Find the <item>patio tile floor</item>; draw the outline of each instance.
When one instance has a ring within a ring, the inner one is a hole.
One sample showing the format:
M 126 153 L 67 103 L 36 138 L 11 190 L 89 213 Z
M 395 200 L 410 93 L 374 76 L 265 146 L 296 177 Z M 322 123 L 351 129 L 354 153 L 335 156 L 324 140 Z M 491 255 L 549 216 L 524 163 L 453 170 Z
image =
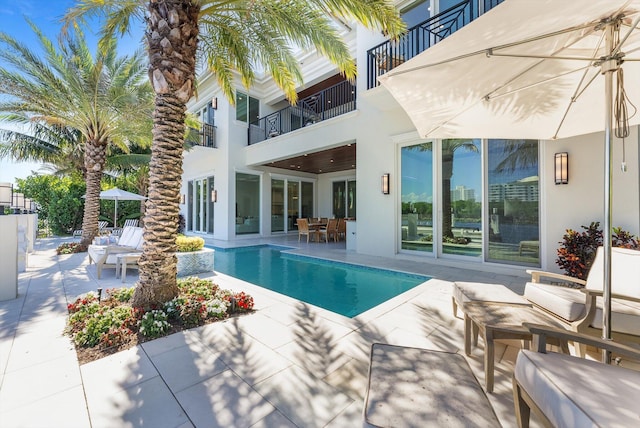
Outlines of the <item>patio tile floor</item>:
M 56 257 L 54 250 L 61 240 L 40 239 L 29 259 L 27 272 L 20 274 L 18 299 L 0 303 L 0 425 L 10 427 L 34 426 L 97 427 L 199 427 L 222 426 L 255 427 L 342 427 L 361 426 L 363 397 L 365 393 L 370 346 L 374 341 L 458 352 L 463 349 L 462 320 L 453 317 L 451 305 L 451 281 L 483 278 L 488 282 L 500 282 L 521 293 L 526 281 L 524 270 L 490 273 L 445 266 L 431 261 L 402 256 L 390 259 L 356 255 L 345 251 L 344 244 L 297 244 L 297 238 L 276 241 L 298 247 L 299 253 L 431 275 L 435 278 L 353 319 L 347 318 L 218 273 L 207 275 L 224 288 L 247 291 L 255 297 L 256 313 L 174 334 L 81 366 L 68 338 L 62 335 L 66 316 L 66 302 L 87 291 L 122 286 L 113 269 L 105 269 L 101 280 L 96 280 L 95 265 L 89 265 L 86 254 Z M 508 427 L 515 426 L 511 393 L 511 375 L 517 348 L 503 345 L 497 348 L 495 391 L 489 399 L 502 425 Z M 481 343 L 467 359 L 480 384 L 484 385 Z M 135 270 L 127 284 L 134 284 Z M 243 244 L 266 242 L 245 240 Z M 471 264 L 470 268 L 479 269 L 484 266 Z

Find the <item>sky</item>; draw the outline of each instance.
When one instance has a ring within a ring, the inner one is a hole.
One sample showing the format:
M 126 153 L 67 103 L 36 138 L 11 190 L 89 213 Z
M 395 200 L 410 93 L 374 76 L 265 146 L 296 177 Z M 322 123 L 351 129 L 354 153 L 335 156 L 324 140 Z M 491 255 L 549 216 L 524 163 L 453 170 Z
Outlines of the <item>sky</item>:
M 74 4 L 75 0 L 0 0 L 0 31 L 8 34 L 26 44 L 38 52 L 38 43 L 35 36 L 25 20 L 25 17 L 34 22 L 46 36 L 55 41 L 62 25 L 61 20 L 67 9 Z M 8 159 L 0 159 L 0 182 L 15 182 L 15 178 L 26 178 L 34 171 L 44 173 L 41 169 L 42 165 L 35 163 L 15 163 Z M 139 42 L 142 34 L 142 27 L 138 27 L 132 36 L 125 36 L 119 44 L 119 49 L 122 54 L 129 54 L 141 46 Z M 97 34 L 98 23 L 92 23 L 94 28 L 83 30 L 90 47 L 97 43 Z M 0 128 L 8 129 L 7 124 L 0 122 Z

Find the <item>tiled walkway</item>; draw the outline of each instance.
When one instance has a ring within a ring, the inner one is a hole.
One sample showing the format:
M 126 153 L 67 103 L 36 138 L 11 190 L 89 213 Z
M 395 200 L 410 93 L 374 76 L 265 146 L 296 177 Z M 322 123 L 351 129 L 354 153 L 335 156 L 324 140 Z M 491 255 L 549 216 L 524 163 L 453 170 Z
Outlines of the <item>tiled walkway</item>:
M 101 280 L 95 280 L 95 266 L 88 266 L 86 254 L 56 257 L 54 250 L 60 240 L 38 240 L 35 253 L 29 255 L 28 271 L 20 275 L 18 299 L 0 303 L 0 427 L 354 427 L 361 426 L 363 397 L 365 391 L 370 347 L 373 341 L 463 353 L 462 320 L 452 317 L 450 292 L 452 280 L 499 282 L 521 292 L 526 279 L 523 271 L 502 274 L 448 267 L 406 257 L 387 259 L 360 256 L 345 251 L 344 244 L 301 244 L 299 251 L 319 256 L 431 275 L 433 279 L 355 318 L 350 319 L 218 273 L 211 276 L 221 287 L 250 292 L 255 298 L 257 313 L 201 327 L 156 340 L 79 367 L 73 345 L 63 333 L 67 302 L 87 291 L 121 286 L 112 269 L 105 269 Z M 515 426 L 511 393 L 511 372 L 516 349 L 503 346 L 496 368 L 496 387 L 489 399 L 503 426 Z M 484 385 L 481 344 L 468 361 L 480 383 Z M 131 286 L 136 278 L 129 276 L 127 285 Z M 298 243 L 290 238 L 282 242 Z

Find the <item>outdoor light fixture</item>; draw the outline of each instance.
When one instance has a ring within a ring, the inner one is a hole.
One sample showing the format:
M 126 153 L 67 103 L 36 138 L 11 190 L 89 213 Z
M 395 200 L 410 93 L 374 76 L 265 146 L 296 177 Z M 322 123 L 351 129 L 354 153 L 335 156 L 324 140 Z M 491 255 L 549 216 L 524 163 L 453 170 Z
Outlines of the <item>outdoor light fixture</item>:
M 386 195 L 390 193 L 390 173 L 386 173 L 382 175 L 382 193 Z
M 21 193 L 13 193 L 13 199 L 11 209 L 12 207 L 14 209 L 14 213 L 17 214 L 21 213 L 24 208 L 24 195 Z
M 185 194 L 181 194 L 180 202 L 181 204 L 185 204 L 186 197 Z
M 216 201 L 217 203 L 217 190 L 212 190 L 211 193 L 211 201 L 215 203 Z
M 567 151 L 562 153 L 556 153 L 555 156 L 554 172 L 555 174 L 555 184 L 568 184 L 568 155 Z
M 26 212 L 30 213 L 32 210 L 31 211 L 32 200 L 29 198 L 24 198 L 24 208 Z
M 212 104 L 212 109 L 217 110 L 218 105 L 217 101 L 217 97 L 213 97 L 212 99 L 211 106 Z
M 10 183 L 0 183 L 0 215 L 4 214 L 5 207 L 9 207 L 12 205 L 13 195 L 13 185 Z

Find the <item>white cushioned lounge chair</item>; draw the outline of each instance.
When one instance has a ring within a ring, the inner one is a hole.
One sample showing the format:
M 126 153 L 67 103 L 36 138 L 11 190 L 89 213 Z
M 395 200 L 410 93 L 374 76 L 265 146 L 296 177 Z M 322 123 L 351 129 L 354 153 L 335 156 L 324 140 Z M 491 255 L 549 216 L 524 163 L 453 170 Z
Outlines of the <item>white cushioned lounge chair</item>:
M 527 325 L 534 336 L 535 350 L 520 350 L 516 361 L 513 378 L 513 386 L 515 413 L 519 428 L 528 427 L 531 410 L 547 427 L 625 427 L 638 426 L 640 422 L 640 408 L 637 402 L 640 392 L 640 372 L 626 368 L 605 364 L 599 362 L 551 352 L 546 353 L 546 337 L 553 337 L 609 350 L 615 355 L 636 361 L 640 358 L 640 351 L 622 344 L 579 333 L 539 326 Z
M 88 249 L 90 263 L 95 262 L 97 271 L 97 278 L 100 279 L 102 270 L 104 267 L 117 268 L 117 254 L 126 253 L 141 252 L 143 243 L 143 228 L 139 227 L 133 227 L 129 226 L 124 228 L 120 237 L 116 245 L 90 245 Z
M 532 281 L 525 285 L 524 297 L 533 304 L 569 324 L 572 330 L 596 336 L 601 335 L 602 328 L 603 250 L 600 246 L 586 281 L 554 273 L 535 271 L 528 271 L 532 276 Z M 611 277 L 612 301 L 611 314 L 612 337 L 620 341 L 640 342 L 640 251 L 622 248 L 612 248 L 611 267 L 612 272 Z M 544 277 L 554 280 L 584 285 L 584 289 L 574 289 L 540 282 Z

